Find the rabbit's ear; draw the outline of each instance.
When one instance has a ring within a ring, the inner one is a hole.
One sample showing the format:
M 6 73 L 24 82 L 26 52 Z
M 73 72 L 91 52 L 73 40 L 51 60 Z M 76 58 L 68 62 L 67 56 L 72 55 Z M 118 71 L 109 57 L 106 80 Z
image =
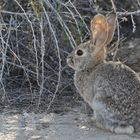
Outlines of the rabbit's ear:
M 107 18 L 108 28 L 107 26 L 108 37 L 106 43 L 107 44 L 109 44 L 111 42 L 114 35 L 114 33 L 116 26 L 116 15 L 114 14 L 110 14 Z
M 100 14 L 99 14 L 95 16 L 91 22 L 91 34 L 92 32 L 91 38 L 91 42 L 96 46 L 103 46 L 109 44 L 112 39 L 112 38 L 114 34 L 115 26 L 116 16 L 112 15 L 111 15 L 107 18 L 104 16 Z
M 99 14 L 95 16 L 91 22 L 91 41 L 95 46 L 99 46 L 105 44 L 105 43 L 107 39 L 107 30 L 106 32 L 107 26 L 107 21 L 105 17 L 103 15 Z

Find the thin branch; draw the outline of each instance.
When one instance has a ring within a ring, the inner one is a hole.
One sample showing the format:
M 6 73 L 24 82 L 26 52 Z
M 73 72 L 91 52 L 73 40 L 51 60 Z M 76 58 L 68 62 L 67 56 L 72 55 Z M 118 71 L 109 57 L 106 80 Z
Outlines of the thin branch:
M 21 15 L 19 16 L 25 15 L 24 11 L 23 13 L 21 13 L 13 12 L 4 10 L 0 10 L 0 13 L 10 14 L 11 15 Z M 27 12 L 26 11 L 26 15 L 31 16 L 32 14 L 32 16 L 36 14 L 32 13 Z
M 133 28 L 133 34 L 136 30 L 136 25 L 132 14 L 131 17 Z
M 132 16 L 130 15 L 140 16 L 140 10 L 136 10 L 138 11 L 134 11 L 130 12 L 129 11 L 121 12 L 116 12 L 118 16 Z
M 113 0 L 110 0 L 112 4 L 112 8 L 113 8 L 115 15 L 116 13 L 116 18 L 117 30 L 118 38 L 115 46 L 116 50 L 114 54 L 113 59 L 114 60 L 117 53 L 118 48 L 120 40 L 120 34 L 119 23 L 118 19 L 117 10 L 115 4 Z
M 42 2 L 41 3 L 42 7 L 45 14 L 45 16 L 48 22 L 49 26 L 50 29 L 54 38 L 55 43 L 57 51 L 58 57 L 59 69 L 58 76 L 58 80 L 54 94 L 52 100 L 51 100 L 49 105 L 47 109 L 47 112 L 49 110 L 55 98 L 59 88 L 61 77 L 61 67 L 62 69 L 61 60 L 60 51 L 57 38 L 53 28 L 49 17 Z M 47 0 L 47 2 L 50 3 L 48 4 L 52 6 L 50 2 Z

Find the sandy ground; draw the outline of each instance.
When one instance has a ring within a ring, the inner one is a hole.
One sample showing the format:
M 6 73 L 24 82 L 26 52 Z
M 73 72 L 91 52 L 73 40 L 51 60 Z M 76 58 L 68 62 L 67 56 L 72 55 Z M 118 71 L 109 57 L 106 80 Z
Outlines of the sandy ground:
M 4 113 L 0 114 L 0 140 L 140 140 L 140 136 L 136 135 L 130 135 L 132 136 L 124 135 L 117 135 L 107 132 L 98 129 L 89 123 L 89 118 L 84 114 L 78 113 L 78 112 L 75 108 L 75 111 L 72 111 L 62 115 L 53 113 L 46 114 L 46 113 L 39 114 L 31 113 L 27 113 L 25 112 L 21 114 L 13 113 Z

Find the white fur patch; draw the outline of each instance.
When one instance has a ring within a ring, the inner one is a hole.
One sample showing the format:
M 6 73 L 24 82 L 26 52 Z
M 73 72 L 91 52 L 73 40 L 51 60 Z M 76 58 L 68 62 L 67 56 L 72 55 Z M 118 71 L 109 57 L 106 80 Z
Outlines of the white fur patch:
M 115 133 L 120 134 L 131 134 L 135 131 L 134 130 L 133 126 L 128 126 L 126 127 L 116 127 L 114 130 Z

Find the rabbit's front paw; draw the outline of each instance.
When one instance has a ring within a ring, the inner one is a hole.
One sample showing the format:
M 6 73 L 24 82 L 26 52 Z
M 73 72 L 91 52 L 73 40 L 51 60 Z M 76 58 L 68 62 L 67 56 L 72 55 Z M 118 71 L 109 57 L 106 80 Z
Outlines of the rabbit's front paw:
M 115 128 L 114 131 L 116 134 L 131 134 L 135 131 L 134 130 L 133 126 L 127 126 L 125 127 L 119 126 Z

